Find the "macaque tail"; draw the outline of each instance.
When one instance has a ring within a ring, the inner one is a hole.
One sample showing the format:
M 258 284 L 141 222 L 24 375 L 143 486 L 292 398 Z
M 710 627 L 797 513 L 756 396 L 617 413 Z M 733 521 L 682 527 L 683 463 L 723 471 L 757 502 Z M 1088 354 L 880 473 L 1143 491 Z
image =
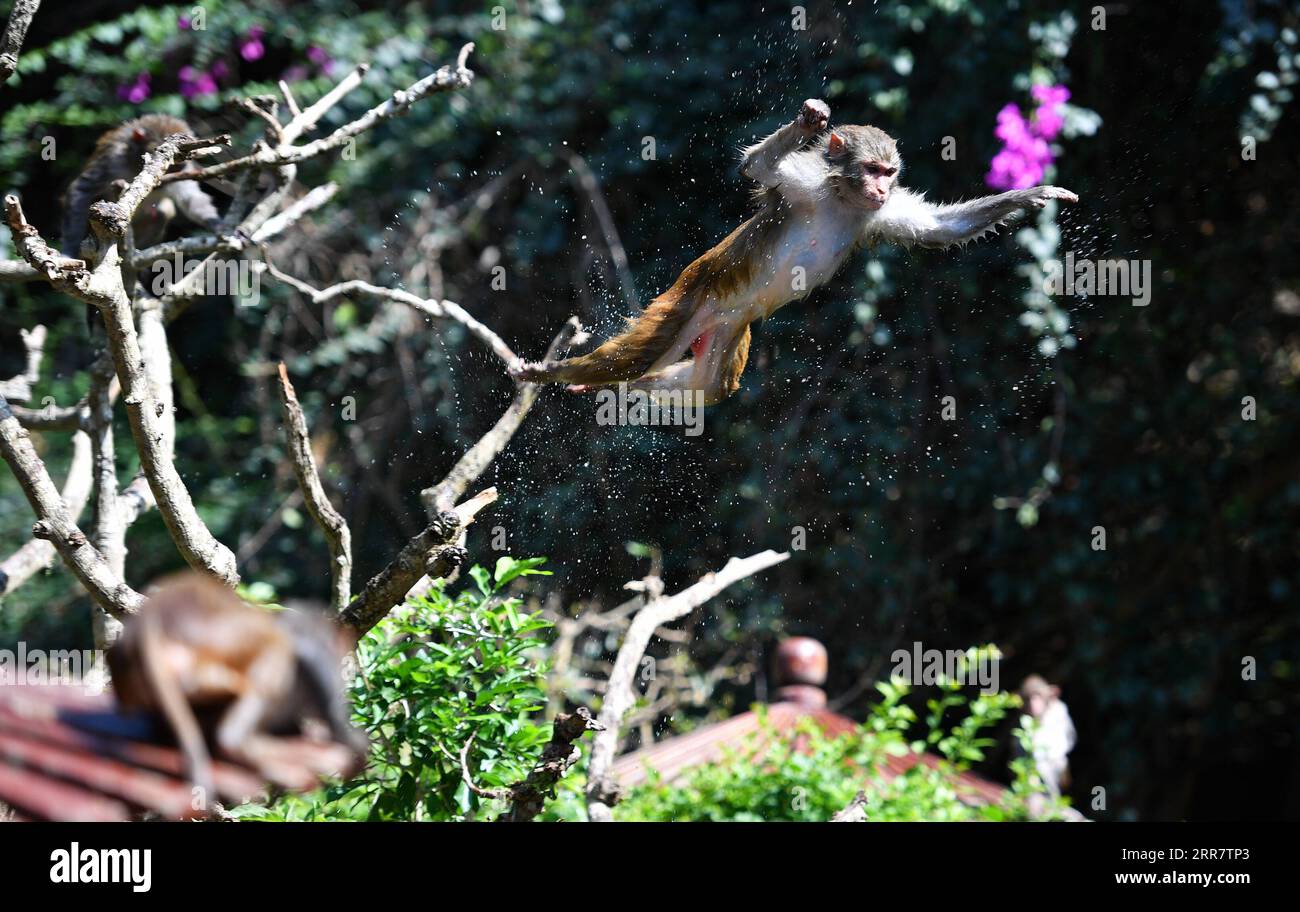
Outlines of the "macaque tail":
M 176 738 L 184 759 L 186 774 L 192 786 L 202 789 L 201 799 L 208 808 L 216 799 L 212 762 L 203 734 L 193 710 L 171 672 L 163 666 L 166 649 L 166 641 L 157 612 L 143 612 L 138 619 L 142 631 L 141 659 L 144 666 L 143 670 L 164 717 Z
M 661 295 L 649 304 L 639 316 L 633 319 L 627 331 L 607 341 L 588 354 L 563 360 L 522 364 L 511 371 L 514 378 L 534 382 L 560 382 L 578 384 L 606 384 L 633 380 L 642 376 L 676 344 L 696 308 L 694 297 Z

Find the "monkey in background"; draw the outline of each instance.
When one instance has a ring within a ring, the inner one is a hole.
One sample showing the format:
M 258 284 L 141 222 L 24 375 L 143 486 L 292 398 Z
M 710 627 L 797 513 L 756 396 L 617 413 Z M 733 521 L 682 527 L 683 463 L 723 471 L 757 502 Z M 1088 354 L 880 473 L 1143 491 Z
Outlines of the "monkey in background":
M 80 258 L 82 244 L 87 235 L 89 210 L 93 203 L 116 198 L 115 181 L 130 181 L 140 172 L 144 155 L 155 150 L 167 136 L 178 133 L 194 135 L 186 121 L 166 115 L 150 114 L 126 122 L 100 136 L 85 167 L 69 187 L 63 201 L 62 251 L 65 256 Z M 131 224 L 134 247 L 143 248 L 161 242 L 169 222 L 179 214 L 194 223 L 211 229 L 216 227 L 220 216 L 211 198 L 193 181 L 177 181 L 160 186 L 144 200 Z M 182 170 L 193 169 L 193 163 L 186 162 L 177 166 Z
M 1060 698 L 1060 688 L 1047 682 L 1044 678 L 1035 674 L 1026 678 L 1019 691 L 1025 710 L 1021 728 L 1028 728 L 1033 720 L 1031 739 L 1032 755 L 1036 767 L 1051 799 L 1059 798 L 1063 790 L 1069 787 L 1069 774 L 1068 755 L 1076 744 L 1076 732 L 1067 706 Z
M 202 574 L 185 573 L 161 582 L 106 657 L 120 707 L 160 713 L 177 739 L 191 785 L 201 789 L 205 802 L 215 801 L 210 734 L 219 755 L 243 763 L 283 788 L 311 788 L 319 775 L 351 775 L 360 768 L 368 745 L 364 734 L 351 725 L 340 676 L 345 635 L 322 617 L 288 610 L 275 615 L 244 603 L 231 590 Z M 314 720 L 324 724 L 330 741 L 310 751 L 293 748 L 275 736 L 301 732 Z
M 840 126 L 826 133 L 831 111 L 822 100 L 808 99 L 796 119 L 744 152 L 740 172 L 758 183 L 759 211 L 685 269 L 668 290 L 654 299 L 624 332 L 587 354 L 565 360 L 515 364 L 510 372 L 516 380 L 568 383 L 571 391 L 584 392 L 595 386 L 625 382 L 658 398 L 673 391 L 702 392 L 704 404 L 713 404 L 736 392 L 748 358 L 752 324 L 829 280 L 857 246 L 882 240 L 939 249 L 978 239 L 1018 210 L 1044 207 L 1049 199 L 1077 202 L 1077 195 L 1060 187 L 1040 186 L 947 205 L 929 204 L 922 195 L 895 186 L 903 166 L 893 138 L 873 126 Z M 679 360 L 689 350 L 693 358 Z

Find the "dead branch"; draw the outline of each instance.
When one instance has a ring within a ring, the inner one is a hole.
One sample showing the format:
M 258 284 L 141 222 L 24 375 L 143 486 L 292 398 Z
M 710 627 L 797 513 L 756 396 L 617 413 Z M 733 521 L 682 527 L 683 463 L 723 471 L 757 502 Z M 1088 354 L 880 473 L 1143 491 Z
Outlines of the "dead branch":
M 202 169 L 195 173 L 170 177 L 166 180 L 186 179 L 205 180 L 248 168 L 263 168 L 301 162 L 341 147 L 354 137 L 382 122 L 404 113 L 416 102 L 431 94 L 468 87 L 475 76 L 465 63 L 474 46 L 471 42 L 462 47 L 455 66 L 445 66 L 404 90 L 398 90 L 388 99 L 327 136 L 301 146 L 293 146 L 292 141 L 306 128 L 308 119 L 314 122 L 356 85 L 365 71 L 359 68 L 349 73 L 339 85 L 316 104 L 296 117 L 283 129 L 287 142 L 277 147 L 268 147 L 248 155 Z
M 707 574 L 691 586 L 672 596 L 662 596 L 662 584 L 656 576 L 628 586 L 641 588 L 649 594 L 646 604 L 634 617 L 617 655 L 598 719 L 604 728 L 596 735 L 588 766 L 587 803 L 589 820 L 606 821 L 612 819 L 610 808 L 617 799 L 616 784 L 609 780 L 609 772 L 618 748 L 624 718 L 636 699 L 634 681 L 637 669 L 653 634 L 658 627 L 688 614 L 736 582 L 788 559 L 789 554 L 768 550 L 743 559 L 733 558 L 719 571 Z
M 336 612 L 342 611 L 350 602 L 352 560 L 351 533 L 346 521 L 330 502 L 322 484 L 311 449 L 311 442 L 304 414 L 288 376 L 286 365 L 282 361 L 279 365 L 280 390 L 285 417 L 285 428 L 290 459 L 308 510 L 325 537 L 331 556 L 331 609 Z
M 9 79 L 17 67 L 19 54 L 29 26 L 39 7 L 40 0 L 15 0 L 5 31 L 0 39 L 0 85 Z
M 111 614 L 118 617 L 134 613 L 143 602 L 143 597 L 112 572 L 104 558 L 91 544 L 72 518 L 69 510 L 32 445 L 28 432 L 19 423 L 10 410 L 6 401 L 0 396 L 0 451 L 18 480 L 37 518 L 32 530 L 35 537 L 50 542 L 95 601 Z
M 86 433 L 78 431 L 72 436 L 73 455 L 61 494 L 61 498 L 69 516 L 75 521 L 81 514 L 89 498 L 92 478 L 92 450 L 90 438 Z M 24 544 L 0 564 L 0 596 L 8 595 L 38 572 L 48 567 L 57 554 L 51 541 L 33 538 Z
M 464 529 L 482 509 L 497 498 L 496 488 L 489 488 L 454 508 L 439 513 L 425 529 L 408 541 L 396 557 L 371 579 L 340 616 L 340 623 L 359 637 L 381 620 L 394 607 L 403 603 L 411 589 L 426 575 L 444 575 L 454 568 L 445 562 L 439 567 L 440 550 L 454 544 Z
M 100 201 L 91 207 L 90 222 L 103 253 L 92 271 L 82 260 L 67 258 L 53 251 L 35 228 L 28 223 L 16 196 L 5 197 L 7 219 L 20 254 L 55 287 L 97 307 L 104 319 L 108 342 L 127 408 L 128 419 L 144 473 L 149 482 L 159 511 L 179 551 L 190 565 L 233 586 L 238 580 L 233 553 L 213 536 L 200 517 L 174 463 L 171 450 L 171 418 L 167 404 L 160 400 L 146 359 L 169 358 L 163 336 L 160 351 L 155 343 L 144 346 L 136 328 L 131 301 L 123 285 L 119 248 L 136 209 L 176 161 L 213 151 L 212 140 L 193 140 L 180 134 L 166 138 L 154 151 L 144 156 L 144 166 L 116 202 Z M 158 336 L 145 334 L 147 344 Z
M 402 303 L 433 319 L 457 321 L 487 345 L 508 367 L 517 357 L 505 342 L 492 330 L 452 301 L 425 299 L 404 290 L 381 287 L 361 280 L 349 280 L 319 290 L 305 282 L 283 272 L 267 259 L 261 265 L 267 273 L 278 281 L 291 287 L 308 298 L 314 304 L 325 303 L 336 298 L 352 295 L 362 295 Z
M 0 394 L 8 400 L 30 401 L 32 394 L 32 388 L 39 379 L 40 368 L 47 331 L 43 325 L 38 325 L 31 330 L 21 329 L 20 334 L 26 353 L 26 365 L 23 372 L 7 380 L 0 380 Z
M 553 797 L 555 787 L 582 754 L 576 743 L 587 731 L 601 732 L 602 726 L 585 707 L 578 707 L 574 713 L 558 713 L 554 719 L 552 736 L 526 778 L 507 787 L 490 789 L 474 784 L 468 765 L 468 754 L 475 737 L 470 737 L 462 747 L 459 757 L 463 781 L 474 794 L 490 799 L 509 801 L 511 806 L 498 818 L 498 822 L 530 822 L 540 814 L 547 798 Z

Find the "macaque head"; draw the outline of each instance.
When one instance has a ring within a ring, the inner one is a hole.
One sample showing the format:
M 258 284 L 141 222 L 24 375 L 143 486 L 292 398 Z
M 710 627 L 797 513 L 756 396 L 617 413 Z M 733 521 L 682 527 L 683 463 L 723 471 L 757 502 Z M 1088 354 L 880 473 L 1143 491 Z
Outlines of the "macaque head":
M 1049 684 L 1045 679 L 1038 675 L 1029 675 L 1022 684 L 1020 692 L 1026 711 L 1032 718 L 1039 719 L 1059 696 L 1059 687 Z
M 836 127 L 821 138 L 823 153 L 829 166 L 828 180 L 837 197 L 851 205 L 874 211 L 879 209 L 886 203 L 903 165 L 893 138 L 880 129 L 870 126 L 845 125 Z

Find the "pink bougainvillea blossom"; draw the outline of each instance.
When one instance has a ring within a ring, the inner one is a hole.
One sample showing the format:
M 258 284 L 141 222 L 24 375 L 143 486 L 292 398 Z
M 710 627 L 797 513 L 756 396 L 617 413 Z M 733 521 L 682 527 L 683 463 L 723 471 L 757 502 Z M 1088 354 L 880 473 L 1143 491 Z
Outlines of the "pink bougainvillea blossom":
M 211 73 L 189 66 L 181 67 L 179 74 L 180 85 L 179 90 L 181 95 L 187 99 L 216 93 L 218 89 L 216 80 Z
M 146 72 L 140 72 L 133 82 L 119 86 L 117 93 L 119 98 L 132 104 L 139 104 L 148 99 L 151 93 L 150 84 L 150 74 Z
M 191 28 L 192 22 L 191 18 L 182 14 L 177 20 L 177 25 L 179 30 L 188 30 Z
M 323 73 L 328 74 L 332 71 L 334 64 L 333 58 L 323 49 L 317 46 L 308 47 L 307 56 L 310 61 L 318 66 Z
M 239 52 L 243 59 L 250 62 L 260 59 L 265 54 L 265 47 L 261 40 L 266 31 L 261 26 L 253 26 L 240 43 Z
M 1054 159 L 1048 142 L 1060 134 L 1064 121 L 1061 108 L 1071 95 L 1065 86 L 1040 86 L 1033 87 L 1032 96 L 1039 105 L 1027 121 L 1016 104 L 1007 104 L 998 112 L 995 134 L 1003 143 L 1002 149 L 994 156 L 985 179 L 988 185 L 1003 190 L 1028 188 L 1040 182 Z

